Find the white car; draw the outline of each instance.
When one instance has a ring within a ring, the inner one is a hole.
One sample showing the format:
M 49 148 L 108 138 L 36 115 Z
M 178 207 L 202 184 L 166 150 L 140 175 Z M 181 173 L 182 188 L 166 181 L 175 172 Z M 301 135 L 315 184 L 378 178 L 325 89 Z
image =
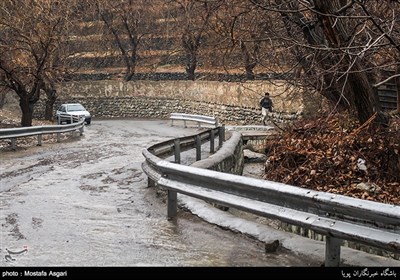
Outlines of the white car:
M 58 108 L 56 112 L 56 116 L 57 124 L 67 123 L 68 124 L 73 122 L 77 122 L 79 119 L 79 117 L 84 117 L 85 119 L 86 124 L 90 124 L 91 122 L 91 114 L 79 103 L 66 103 L 68 104 L 63 104 Z

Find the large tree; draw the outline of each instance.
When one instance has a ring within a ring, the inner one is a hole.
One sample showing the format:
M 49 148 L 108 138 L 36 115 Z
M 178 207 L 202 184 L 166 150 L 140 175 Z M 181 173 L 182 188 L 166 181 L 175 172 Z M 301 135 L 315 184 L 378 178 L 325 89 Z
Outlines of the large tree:
M 279 44 L 279 48 L 287 51 L 293 59 L 289 58 L 279 62 L 288 64 L 288 70 L 299 69 L 297 77 L 302 79 L 302 83 L 308 86 L 312 86 L 338 105 L 350 109 L 362 123 L 374 116 L 377 123 L 386 123 L 387 119 L 381 112 L 378 100 L 374 88 L 383 78 L 382 73 L 388 70 L 396 70 L 400 62 L 396 58 L 399 51 L 399 17 L 400 7 L 398 1 L 375 1 L 339 0 L 325 1 L 321 0 L 305 1 L 283 0 L 268 1 L 260 0 L 249 0 L 257 7 L 269 13 L 273 19 L 280 15 L 281 23 L 269 32 L 270 39 Z
M 21 1 L 5 0 L 0 2 L 0 68 L 1 86 L 5 87 L 15 92 L 19 98 L 19 103 L 22 113 L 21 126 L 31 126 L 33 116 L 34 104 L 39 100 L 42 89 L 47 89 L 51 86 L 52 82 L 51 78 L 55 76 L 55 72 L 59 59 L 59 52 L 62 47 L 65 37 L 66 26 L 72 1 L 66 3 L 58 1 L 46 0 L 35 1 L 31 0 Z

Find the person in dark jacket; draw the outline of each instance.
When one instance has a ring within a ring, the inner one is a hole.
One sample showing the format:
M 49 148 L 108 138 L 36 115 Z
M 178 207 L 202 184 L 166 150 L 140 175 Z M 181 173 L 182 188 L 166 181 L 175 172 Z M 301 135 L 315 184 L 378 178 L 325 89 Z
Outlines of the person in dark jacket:
M 265 126 L 266 124 L 266 120 L 268 113 L 268 112 L 272 112 L 273 104 L 272 100 L 270 97 L 268 92 L 266 92 L 264 97 L 260 100 L 260 104 L 262 111 L 261 110 L 262 116 L 262 121 Z

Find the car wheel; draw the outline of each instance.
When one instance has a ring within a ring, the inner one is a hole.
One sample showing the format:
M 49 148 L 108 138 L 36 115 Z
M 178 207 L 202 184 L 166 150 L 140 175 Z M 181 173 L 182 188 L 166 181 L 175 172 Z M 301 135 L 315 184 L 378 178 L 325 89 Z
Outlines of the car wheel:
M 91 121 L 92 120 L 87 120 L 86 123 L 88 125 L 90 125 Z

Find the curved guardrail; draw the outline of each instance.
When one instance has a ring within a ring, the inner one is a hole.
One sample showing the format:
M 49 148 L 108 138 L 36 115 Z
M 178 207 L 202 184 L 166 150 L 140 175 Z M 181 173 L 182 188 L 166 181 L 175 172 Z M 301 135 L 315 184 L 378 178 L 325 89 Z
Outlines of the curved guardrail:
M 143 150 L 145 161 L 142 165 L 143 171 L 147 174 L 150 186 L 160 186 L 166 188 L 168 192 L 168 218 L 174 218 L 177 213 L 177 192 L 225 206 L 231 207 L 306 228 L 326 236 L 326 243 L 325 266 L 339 266 L 340 260 L 340 250 L 343 240 L 352 241 L 400 254 L 400 207 L 396 206 L 353 198 L 345 196 L 315 191 L 280 183 L 235 175 L 189 166 L 180 165 L 179 154 L 183 147 L 190 148 L 198 145 L 200 136 L 208 131 L 195 135 L 162 142 Z M 167 155 L 175 154 L 175 162 L 170 162 L 163 159 Z
M 66 125 L 57 125 L 37 126 L 16 128 L 0 129 L 0 140 L 9 139 L 11 140 L 11 146 L 12 150 L 16 150 L 16 140 L 17 138 L 33 136 L 37 136 L 38 146 L 42 146 L 42 135 L 49 134 L 57 134 L 57 142 L 61 141 L 60 140 L 60 134 L 63 133 L 75 131 L 79 130 L 81 136 L 84 130 L 84 121 L 85 121 L 82 117 L 78 122 Z
M 218 127 L 218 122 L 217 118 L 209 116 L 197 115 L 193 114 L 177 113 L 171 113 L 170 118 L 172 127 L 174 123 L 174 121 L 179 120 L 184 122 L 184 127 L 187 127 L 187 121 L 196 122 L 200 128 L 202 123 L 205 124 L 211 125 L 215 127 Z

